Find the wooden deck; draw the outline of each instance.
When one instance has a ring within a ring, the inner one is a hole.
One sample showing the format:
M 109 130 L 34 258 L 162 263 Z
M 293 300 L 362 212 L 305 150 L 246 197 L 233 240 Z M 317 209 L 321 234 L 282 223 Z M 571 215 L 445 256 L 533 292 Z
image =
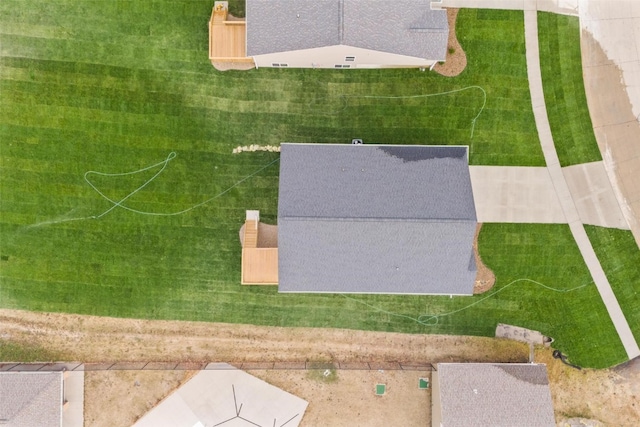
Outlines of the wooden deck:
M 241 283 L 244 285 L 278 285 L 278 248 L 245 248 L 242 252 L 242 274 Z
M 253 63 L 253 59 L 246 56 L 246 22 L 243 20 L 238 20 L 230 19 L 227 10 L 214 7 L 211 18 L 209 22 L 209 57 L 212 62 L 228 62 Z
M 278 248 L 258 248 L 258 221 L 248 219 L 245 222 L 242 255 L 242 260 L 241 283 L 244 285 L 271 285 L 278 284 Z

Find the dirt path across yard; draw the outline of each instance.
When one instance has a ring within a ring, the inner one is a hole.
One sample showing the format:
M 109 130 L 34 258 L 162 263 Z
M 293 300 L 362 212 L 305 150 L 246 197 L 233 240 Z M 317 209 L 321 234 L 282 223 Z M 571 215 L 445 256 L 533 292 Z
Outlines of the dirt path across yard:
M 528 353 L 526 346 L 505 340 L 476 337 L 371 332 L 334 329 L 288 328 L 194 322 L 136 320 L 52 313 L 38 313 L 14 310 L 0 310 L 0 330 L 4 339 L 44 348 L 68 360 L 86 362 L 181 361 L 206 362 L 213 361 L 222 362 L 285 361 L 392 362 L 408 363 L 447 361 L 527 361 Z
M 282 328 L 191 322 L 135 320 L 9 310 L 0 310 L 0 340 L 44 349 L 64 360 L 88 362 L 211 362 L 308 361 L 432 363 L 458 361 L 493 362 L 528 361 L 527 345 L 506 340 L 480 337 L 405 334 L 310 328 Z M 255 369 L 248 372 L 311 402 L 303 426 L 340 425 L 429 425 L 430 394 L 416 387 L 418 377 L 429 376 L 429 372 L 387 370 L 335 370 L 327 377 L 314 370 L 277 370 Z M 640 426 L 640 403 L 638 395 L 640 371 L 637 364 L 617 370 L 574 370 L 551 357 L 551 349 L 538 349 L 535 362 L 547 363 L 557 421 L 575 418 L 588 418 L 619 426 Z M 191 376 L 191 371 L 154 371 L 114 370 L 110 371 L 87 371 L 85 379 L 85 417 L 87 426 L 128 426 Z M 379 382 L 389 385 L 387 396 L 374 396 L 372 387 Z

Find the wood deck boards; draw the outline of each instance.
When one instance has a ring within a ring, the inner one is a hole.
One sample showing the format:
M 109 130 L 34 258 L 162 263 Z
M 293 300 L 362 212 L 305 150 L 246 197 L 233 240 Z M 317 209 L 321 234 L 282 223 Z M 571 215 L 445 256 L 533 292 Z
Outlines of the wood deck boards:
M 241 283 L 244 285 L 271 285 L 278 284 L 278 248 L 258 248 L 258 224 L 256 220 L 249 219 L 245 221 L 243 241 L 241 275 Z
M 278 248 L 245 248 L 242 252 L 242 284 L 252 284 L 259 285 L 278 284 Z
M 246 56 L 246 21 L 233 21 L 227 20 L 227 12 L 214 10 L 209 23 L 209 57 L 212 62 L 253 62 L 252 58 Z

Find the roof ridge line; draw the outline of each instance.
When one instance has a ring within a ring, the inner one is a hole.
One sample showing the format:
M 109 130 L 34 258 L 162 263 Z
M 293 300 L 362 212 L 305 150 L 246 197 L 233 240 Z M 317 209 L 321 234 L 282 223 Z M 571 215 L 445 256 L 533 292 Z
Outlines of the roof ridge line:
M 309 216 L 293 216 L 279 215 L 279 219 L 285 220 L 302 221 L 323 221 L 346 222 L 422 222 L 426 223 L 461 222 L 471 222 L 469 221 L 477 222 L 477 220 L 472 218 L 407 218 L 371 217 L 367 218 L 357 217 L 331 217 Z
M 340 44 L 344 46 L 344 0 L 339 0 L 338 6 L 339 8 L 339 36 Z

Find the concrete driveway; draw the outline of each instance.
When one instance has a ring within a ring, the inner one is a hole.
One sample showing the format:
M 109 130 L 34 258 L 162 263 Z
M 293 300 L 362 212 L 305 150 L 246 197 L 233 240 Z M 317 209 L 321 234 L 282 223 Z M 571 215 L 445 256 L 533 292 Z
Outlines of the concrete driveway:
M 469 166 L 478 222 L 536 223 L 567 223 L 550 176 L 546 167 L 505 167 L 483 166 Z
M 595 134 L 604 160 L 604 165 L 625 217 L 639 246 L 640 244 L 640 1 L 622 0 L 579 0 L 580 23 L 583 29 L 582 36 L 582 54 L 585 88 Z

